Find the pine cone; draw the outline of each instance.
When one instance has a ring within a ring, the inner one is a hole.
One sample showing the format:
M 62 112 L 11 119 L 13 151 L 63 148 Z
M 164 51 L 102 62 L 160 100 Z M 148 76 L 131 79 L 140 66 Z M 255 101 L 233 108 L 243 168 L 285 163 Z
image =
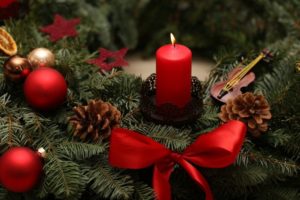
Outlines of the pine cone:
M 268 128 L 267 122 L 272 116 L 270 111 L 270 107 L 264 96 L 260 95 L 254 95 L 253 93 L 247 92 L 232 99 L 228 100 L 227 104 L 223 105 L 221 108 L 221 113 L 219 113 L 219 118 L 224 122 L 231 120 L 240 120 L 245 122 L 248 126 L 248 131 L 255 137 L 259 137 L 262 132 L 266 132 Z
M 85 141 L 88 137 L 95 141 L 100 139 L 104 139 L 110 136 L 111 130 L 113 128 L 119 127 L 121 117 L 121 113 L 118 109 L 107 102 L 103 102 L 102 100 L 92 100 L 88 102 L 88 105 L 81 105 L 74 108 L 75 115 L 70 118 L 68 122 L 72 123 L 75 130 L 73 134 L 74 136 L 81 137 L 79 138 Z

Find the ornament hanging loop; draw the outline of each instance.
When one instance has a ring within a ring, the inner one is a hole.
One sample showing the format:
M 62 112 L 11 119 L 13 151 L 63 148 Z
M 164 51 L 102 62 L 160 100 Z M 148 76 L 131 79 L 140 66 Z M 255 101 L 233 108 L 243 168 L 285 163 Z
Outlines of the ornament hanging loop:
M 42 147 L 38 149 L 37 154 L 41 157 L 45 159 L 47 157 L 47 153 L 45 149 Z

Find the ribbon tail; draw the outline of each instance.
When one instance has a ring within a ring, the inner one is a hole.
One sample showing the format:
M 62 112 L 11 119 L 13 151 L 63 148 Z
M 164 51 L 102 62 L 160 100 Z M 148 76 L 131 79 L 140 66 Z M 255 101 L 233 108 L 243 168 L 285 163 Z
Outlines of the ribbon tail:
M 191 164 L 187 161 L 183 159 L 181 159 L 178 163 L 185 169 L 190 176 L 202 189 L 205 193 L 206 197 L 205 196 L 205 200 L 212 200 L 214 199 L 213 196 L 211 189 L 207 181 L 206 180 L 198 170 Z
M 169 181 L 169 179 L 173 169 L 171 168 L 167 168 L 169 169 L 161 171 L 161 167 L 157 164 L 154 166 L 153 181 L 153 188 L 155 192 L 156 198 L 156 200 L 171 200 L 172 197 L 171 192 L 171 187 Z

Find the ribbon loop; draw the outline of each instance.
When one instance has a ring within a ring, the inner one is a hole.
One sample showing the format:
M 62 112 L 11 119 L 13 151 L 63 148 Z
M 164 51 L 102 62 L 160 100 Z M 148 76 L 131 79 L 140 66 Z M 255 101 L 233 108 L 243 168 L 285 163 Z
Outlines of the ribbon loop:
M 186 170 L 189 175 L 206 194 L 206 200 L 213 200 L 212 192 L 209 185 L 205 179 L 197 169 L 191 163 L 200 167 L 219 168 L 227 166 L 234 162 L 242 146 L 246 131 L 246 127 L 241 121 L 230 121 L 211 132 L 206 134 L 200 135 L 193 144 L 192 144 L 181 154 L 176 153 L 171 151 L 162 145 L 147 137 L 133 131 L 119 128 L 112 131 L 109 158 L 110 164 L 115 167 L 131 169 L 139 169 L 154 165 L 153 186 L 156 196 L 158 200 L 171 200 L 171 193 L 169 179 L 174 167 L 175 163 L 177 163 Z

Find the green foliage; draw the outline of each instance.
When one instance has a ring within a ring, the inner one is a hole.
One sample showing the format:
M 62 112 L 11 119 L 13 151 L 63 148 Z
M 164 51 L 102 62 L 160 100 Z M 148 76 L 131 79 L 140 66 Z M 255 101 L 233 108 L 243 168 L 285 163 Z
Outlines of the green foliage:
M 86 167 L 84 170 L 85 174 L 89 177 L 89 181 L 90 187 L 95 193 L 101 197 L 111 199 L 130 199 L 133 194 L 134 190 L 133 182 L 131 178 L 127 175 L 123 175 L 122 172 L 112 169 L 107 163 L 103 162 L 99 163 L 98 163 L 92 168 Z
M 219 125 L 219 120 L 217 115 L 219 111 L 219 108 L 217 107 L 207 105 L 203 107 L 203 113 L 199 119 L 195 122 L 195 124 L 199 124 L 197 128 L 198 130 L 201 127 L 205 129 L 205 128 L 209 127 L 208 131 L 210 128 L 214 128 L 218 123 Z M 205 132 L 205 130 L 201 129 L 201 132 Z
M 57 152 L 62 155 L 63 155 L 64 159 L 75 160 L 85 160 L 90 158 L 94 156 L 100 156 L 106 149 L 106 145 L 95 144 L 91 144 L 76 142 L 64 142 L 57 147 Z
M 269 124 L 269 130 L 260 138 L 247 137 L 235 164 L 223 169 L 203 169 L 199 166 L 199 171 L 206 177 L 217 199 L 299 199 L 300 180 L 299 176 L 300 146 L 300 75 L 295 69 L 295 65 L 299 60 L 300 51 L 299 30 L 299 0 L 282 3 L 278 0 L 241 1 L 221 2 L 216 0 L 201 2 L 194 0 L 189 1 L 127 0 L 98 1 L 58 0 L 29 0 L 30 10 L 26 16 L 17 20 L 11 19 L 4 22 L 5 27 L 17 41 L 20 55 L 25 55 L 34 48 L 43 46 L 52 50 L 56 56 L 56 63 L 54 67 L 62 73 L 68 83 L 68 94 L 66 102 L 59 108 L 49 113 L 42 113 L 28 107 L 22 92 L 22 84 L 13 84 L 5 80 L 0 68 L 0 151 L 2 155 L 8 148 L 15 146 L 25 146 L 35 149 L 42 147 L 46 149 L 48 156 L 44 161 L 44 173 L 39 184 L 32 191 L 22 194 L 15 194 L 0 187 L 0 199 L 10 200 L 85 199 L 119 199 L 146 200 L 155 199 L 151 183 L 152 169 L 136 170 L 124 170 L 113 168 L 107 163 L 109 147 L 109 141 L 93 142 L 82 142 L 73 138 L 68 130 L 68 117 L 73 116 L 72 108 L 77 105 L 86 103 L 92 99 L 103 99 L 118 107 L 123 116 L 121 126 L 141 133 L 177 152 L 181 152 L 201 134 L 210 131 L 220 124 L 217 114 L 220 110 L 220 105 L 210 97 L 210 88 L 215 82 L 227 79 L 227 73 L 237 66 L 248 64 L 263 47 L 268 47 L 275 52 L 273 61 L 268 64 L 262 62 L 255 68 L 256 80 L 247 90 L 263 94 L 271 105 L 273 117 Z M 97 55 L 96 49 L 103 47 L 114 49 L 125 46 L 130 48 L 143 47 L 148 54 L 165 42 L 170 31 L 174 32 L 181 42 L 195 49 L 206 50 L 204 55 L 210 55 L 218 49 L 217 55 L 213 58 L 216 63 L 208 79 L 203 84 L 204 107 L 202 115 L 195 123 L 178 127 L 154 124 L 143 118 L 139 108 L 142 78 L 126 74 L 120 69 L 99 73 L 99 68 L 85 62 Z M 54 13 L 61 13 L 65 18 L 81 17 L 81 23 L 78 27 L 78 38 L 65 38 L 55 43 L 50 43 L 47 37 L 39 31 L 39 27 L 52 23 Z M 177 166 L 171 177 L 173 199 L 199 199 L 204 195 L 182 168 Z M 0 66 L 6 61 L 7 56 L 0 56 Z
M 107 101 L 109 101 L 119 108 L 122 113 L 125 114 L 134 109 L 138 107 L 139 103 L 142 80 L 142 79 L 129 74 L 121 73 L 116 72 L 116 75 L 112 74 L 113 75 L 108 76 L 109 81 L 108 81 L 103 85 L 104 89 L 105 90 L 102 90 L 100 95 Z
M 80 199 L 81 193 L 84 191 L 87 180 L 86 176 L 83 176 L 79 165 L 71 161 L 62 160 L 55 155 L 49 154 L 44 167 L 45 175 L 44 186 L 43 184 L 44 189 L 47 193 L 41 194 L 42 197 L 49 193 L 54 194 L 56 198 L 61 199 Z
M 7 190 L 3 189 L 5 188 L 0 187 L 0 199 L 5 199 L 7 194 Z
M 55 0 L 51 1 L 39 0 L 30 0 L 29 3 L 31 10 L 30 15 L 35 21 L 39 19 L 41 25 L 46 25 L 52 22 L 52 16 L 57 13 L 63 15 L 67 18 L 80 17 L 82 24 L 79 31 L 81 32 L 80 39 L 87 42 L 90 48 L 90 49 L 97 50 L 100 46 L 108 48 L 116 48 L 122 46 L 133 48 L 137 45 L 137 39 L 138 39 L 136 23 L 136 16 L 131 14 L 138 5 L 139 2 L 135 0 L 131 0 L 130 2 L 121 0 L 105 1 L 104 0 L 98 1 L 93 0 L 93 1 L 86 0 L 82 1 L 74 0 Z M 26 27 L 28 24 L 24 24 Z
M 156 125 L 152 124 L 145 124 L 141 127 L 137 128 L 137 132 L 138 131 L 147 135 L 152 138 L 158 142 L 163 144 L 168 148 L 173 150 L 174 151 L 182 151 L 190 144 L 192 139 L 190 135 L 190 131 L 188 130 L 177 129 L 169 126 Z
M 288 133 L 285 133 L 285 130 L 281 129 L 278 129 L 278 130 L 268 133 L 268 135 L 266 136 L 264 136 L 268 143 L 274 147 L 283 146 L 287 145 L 288 142 L 292 140 L 291 139 L 292 135 Z
M 135 186 L 135 190 L 134 197 L 135 199 L 146 200 L 151 200 L 155 199 L 154 196 L 155 198 L 154 194 L 153 189 L 149 187 L 149 186 L 145 184 L 140 182 L 137 182 L 133 185 Z
M 275 198 L 275 199 L 282 200 L 296 200 L 300 198 L 298 189 L 296 188 L 287 188 L 282 185 L 280 186 L 278 186 L 270 188 L 263 188 L 260 193 L 260 194 L 255 195 L 255 199 L 258 200 L 271 200 Z
M 295 67 L 296 60 L 291 58 L 290 60 L 285 59 L 276 66 L 273 67 L 273 72 L 265 74 L 262 79 L 262 80 L 257 83 L 256 85 L 257 89 L 255 90 L 260 91 L 266 96 L 266 97 L 269 102 L 276 108 L 276 105 L 281 104 L 283 103 L 283 99 L 285 96 L 284 94 L 288 92 L 294 81 Z

